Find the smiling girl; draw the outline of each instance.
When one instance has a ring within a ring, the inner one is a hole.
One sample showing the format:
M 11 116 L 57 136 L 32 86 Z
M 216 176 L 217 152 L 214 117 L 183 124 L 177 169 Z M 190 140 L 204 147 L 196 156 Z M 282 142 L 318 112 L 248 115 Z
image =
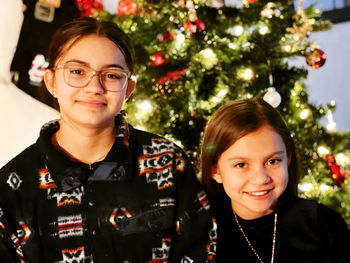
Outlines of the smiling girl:
M 297 197 L 297 186 L 299 177 L 298 164 L 294 143 L 290 132 L 278 112 L 262 99 L 231 101 L 217 110 L 211 118 L 205 130 L 202 146 L 201 159 L 202 179 L 208 194 L 218 224 L 217 255 L 217 262 L 291 262 L 296 263 L 306 262 L 348 262 L 346 247 L 350 242 L 350 235 L 346 224 L 339 214 L 315 201 L 302 199 Z
M 215 229 L 206 196 L 185 153 L 177 145 L 158 135 L 136 129 L 126 121 L 121 111 L 125 100 L 130 97 L 135 87 L 135 82 L 131 77 L 134 72 L 134 52 L 129 37 L 113 22 L 102 22 L 88 17 L 77 19 L 61 27 L 53 36 L 48 53 L 50 63 L 44 77 L 46 87 L 59 104 L 60 118 L 44 125 L 37 141 L 22 152 L 0 170 L 0 262 L 65 262 L 104 263 L 127 262 L 214 262 Z

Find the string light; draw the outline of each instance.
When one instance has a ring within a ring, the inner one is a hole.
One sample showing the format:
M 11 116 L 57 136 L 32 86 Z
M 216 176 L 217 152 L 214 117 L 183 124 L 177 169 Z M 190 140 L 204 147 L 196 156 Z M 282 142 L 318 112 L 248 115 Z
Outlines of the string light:
M 223 100 L 223 99 L 226 95 L 228 93 L 228 89 L 224 89 L 224 88 L 220 90 L 216 95 L 216 96 L 213 97 L 212 100 L 213 103 L 217 103 Z
M 180 48 L 182 47 L 184 43 L 186 38 L 184 34 L 180 33 L 178 33 L 177 35 L 176 33 L 175 42 L 175 47 L 179 49 Z
M 301 183 L 303 184 L 299 184 L 298 187 L 299 190 L 305 193 L 310 191 L 311 189 L 312 191 L 313 185 L 312 183 Z
M 197 59 L 206 69 L 210 69 L 215 66 L 218 62 L 218 59 L 214 51 L 210 48 L 206 48 L 206 49 L 200 51 L 197 55 Z
M 300 118 L 304 120 L 307 119 L 310 115 L 310 110 L 309 109 L 305 109 L 301 111 L 300 114 Z
M 242 69 L 238 69 L 237 74 L 237 76 L 241 79 L 245 80 L 246 81 L 251 81 L 254 77 L 254 71 L 252 69 L 248 68 L 240 68 Z
M 230 28 L 228 28 L 226 32 L 234 36 L 238 37 L 242 35 L 244 31 L 244 27 L 240 25 L 235 25 L 237 26 L 234 26 Z
M 238 45 L 234 43 L 229 43 L 228 46 L 229 48 L 234 50 L 238 48 Z
M 323 192 L 331 190 L 331 187 L 325 184 L 321 184 L 319 189 L 321 189 L 319 190 Z
M 243 75 L 245 80 L 251 80 L 254 76 L 254 72 L 249 68 L 248 68 L 244 70 L 244 74 Z
M 282 50 L 286 52 L 290 52 L 292 49 L 291 45 L 282 45 Z
M 269 29 L 268 26 L 264 25 L 266 26 L 262 26 L 259 30 L 259 33 L 262 35 L 266 35 L 264 34 L 268 33 Z
M 327 148 L 324 146 L 319 146 L 317 149 L 317 151 L 321 156 L 329 154 L 329 152 L 328 148 Z
M 146 115 L 150 113 L 151 111 L 152 113 L 153 108 L 152 104 L 149 100 L 145 100 L 140 102 L 137 104 L 138 111 L 139 109 L 139 114 L 144 115 Z

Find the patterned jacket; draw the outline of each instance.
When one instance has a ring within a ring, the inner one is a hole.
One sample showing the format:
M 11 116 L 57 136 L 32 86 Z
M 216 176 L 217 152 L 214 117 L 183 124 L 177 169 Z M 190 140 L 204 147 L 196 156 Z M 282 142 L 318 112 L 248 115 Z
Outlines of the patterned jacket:
M 59 121 L 54 121 L 46 124 L 42 128 L 37 142 L 26 149 L 0 170 L 0 254 L 1 262 L 93 262 L 97 263 L 120 262 L 214 262 L 216 235 L 215 222 L 210 212 L 207 199 L 188 159 L 182 150 L 171 142 L 157 135 L 138 130 L 125 122 L 119 114 L 116 119 L 117 136 L 114 145 L 104 160 L 91 166 L 68 159 L 65 154 L 54 147 L 49 140 L 59 127 Z

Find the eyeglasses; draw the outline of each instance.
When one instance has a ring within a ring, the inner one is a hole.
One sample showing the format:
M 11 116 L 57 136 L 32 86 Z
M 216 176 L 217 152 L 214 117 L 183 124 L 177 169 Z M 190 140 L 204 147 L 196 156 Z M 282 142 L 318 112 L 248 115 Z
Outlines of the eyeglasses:
M 119 92 L 125 89 L 127 85 L 127 82 L 131 75 L 131 72 L 117 68 L 113 68 L 97 71 L 87 66 L 78 63 L 70 62 L 59 64 L 56 68 L 56 70 L 62 69 L 65 83 L 71 87 L 80 88 L 87 86 L 95 75 L 99 77 L 99 80 L 104 89 L 113 92 Z

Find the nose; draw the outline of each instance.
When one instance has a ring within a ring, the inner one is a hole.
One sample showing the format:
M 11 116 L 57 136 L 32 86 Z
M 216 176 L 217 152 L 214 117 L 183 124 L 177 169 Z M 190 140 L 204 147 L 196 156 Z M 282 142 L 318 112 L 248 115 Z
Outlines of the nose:
M 266 184 L 270 182 L 271 181 L 271 177 L 270 177 L 268 172 L 264 166 L 259 166 L 254 169 L 254 171 L 251 176 L 251 183 L 259 185 L 264 184 Z
M 100 75 L 97 73 L 93 72 L 91 75 L 89 82 L 86 85 L 83 89 L 86 92 L 98 94 L 101 94 L 105 92 L 105 90 L 102 83 L 101 84 Z

